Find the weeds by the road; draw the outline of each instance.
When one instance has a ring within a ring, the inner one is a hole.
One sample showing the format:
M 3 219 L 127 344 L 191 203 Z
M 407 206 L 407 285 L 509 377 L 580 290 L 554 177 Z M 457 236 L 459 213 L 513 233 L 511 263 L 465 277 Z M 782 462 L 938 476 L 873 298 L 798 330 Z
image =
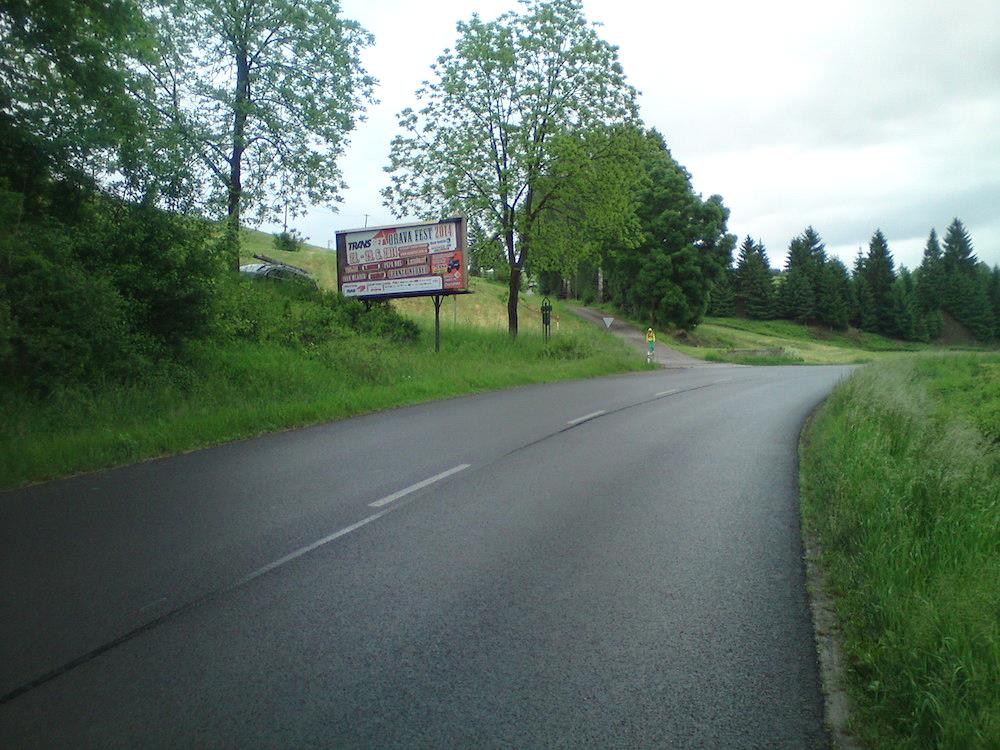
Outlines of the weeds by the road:
M 0 393 L 0 487 L 114 465 L 288 428 L 422 401 L 525 384 L 643 369 L 643 359 L 609 334 L 584 324 L 563 330 L 546 345 L 527 320 L 516 342 L 503 330 L 443 323 L 441 353 L 434 353 L 432 316 L 416 320 L 417 341 L 411 341 L 414 323 L 393 315 L 363 315 L 360 304 L 317 300 L 307 291 L 242 279 L 220 289 L 220 304 L 225 307 L 215 336 L 189 344 L 183 363 L 162 365 L 134 383 L 67 386 L 43 394 L 15 391 Z
M 997 395 L 1000 390 L 1000 355 L 965 355 L 908 357 L 866 367 L 838 386 L 804 437 L 802 448 L 802 499 L 805 524 L 819 535 L 849 657 L 848 685 L 857 710 L 852 725 L 869 747 L 1000 748 L 1000 452 L 998 448 Z

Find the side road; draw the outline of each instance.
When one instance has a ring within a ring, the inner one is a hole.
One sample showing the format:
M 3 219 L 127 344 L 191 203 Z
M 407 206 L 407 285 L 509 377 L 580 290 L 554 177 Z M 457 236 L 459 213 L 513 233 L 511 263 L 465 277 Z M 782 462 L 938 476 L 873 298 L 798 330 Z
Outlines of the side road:
M 654 352 L 654 359 L 656 363 L 665 368 L 718 367 L 722 366 L 730 368 L 738 365 L 709 362 L 695 358 L 670 348 L 658 339 Z M 615 318 L 612 323 L 609 330 L 642 352 L 646 352 L 645 332 L 628 323 Z M 602 311 L 580 306 L 572 306 L 571 311 L 579 317 L 600 326 L 605 327 L 603 318 L 608 316 Z

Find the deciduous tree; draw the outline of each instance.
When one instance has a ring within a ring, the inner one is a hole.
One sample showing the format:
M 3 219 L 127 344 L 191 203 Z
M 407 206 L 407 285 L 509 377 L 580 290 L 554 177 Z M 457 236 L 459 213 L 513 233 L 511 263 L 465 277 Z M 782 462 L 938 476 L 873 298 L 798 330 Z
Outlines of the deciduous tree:
M 404 132 L 393 141 L 388 169 L 393 183 L 384 193 L 386 205 L 401 214 L 414 211 L 427 218 L 437 218 L 448 212 L 464 211 L 478 236 L 501 242 L 509 268 L 508 328 L 513 337 L 518 329 L 517 302 L 522 270 L 534 252 L 539 221 L 574 175 L 554 172 L 562 136 L 610 125 L 636 121 L 635 91 L 626 81 L 614 47 L 603 40 L 586 20 L 580 0 L 529 0 L 521 12 L 506 13 L 493 21 L 483 21 L 478 15 L 458 24 L 458 39 L 454 49 L 444 51 L 433 68 L 433 79 L 417 90 L 420 110 L 405 109 L 398 118 Z
M 161 0 L 147 14 L 160 33 L 156 59 L 145 66 L 155 82 L 155 94 L 145 100 L 158 114 L 173 137 L 188 148 L 196 161 L 193 165 L 214 204 L 225 208 L 233 250 L 238 254 L 237 233 L 243 216 L 251 213 L 261 219 L 275 216 L 279 207 L 288 205 L 294 212 L 306 203 L 335 202 L 344 184 L 337 163 L 350 133 L 371 97 L 374 82 L 358 61 L 361 50 L 372 43 L 372 37 L 357 23 L 342 17 L 337 0 Z

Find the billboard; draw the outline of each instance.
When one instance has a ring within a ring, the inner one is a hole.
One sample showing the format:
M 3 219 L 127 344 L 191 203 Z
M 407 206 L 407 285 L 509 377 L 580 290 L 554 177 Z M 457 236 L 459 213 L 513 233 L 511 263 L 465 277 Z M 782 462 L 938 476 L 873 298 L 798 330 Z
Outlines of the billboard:
M 466 226 L 464 217 L 455 217 L 436 222 L 348 230 L 336 233 L 336 244 L 339 290 L 344 296 L 360 298 L 381 298 L 457 294 L 466 292 Z

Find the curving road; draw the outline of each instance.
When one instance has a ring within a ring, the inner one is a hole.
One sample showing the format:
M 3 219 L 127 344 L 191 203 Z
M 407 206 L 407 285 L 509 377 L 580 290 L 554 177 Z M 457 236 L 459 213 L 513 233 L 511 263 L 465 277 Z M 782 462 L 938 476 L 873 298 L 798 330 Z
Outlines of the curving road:
M 534 746 L 825 747 L 815 650 L 805 595 L 797 513 L 796 447 L 800 425 L 848 368 L 711 368 L 655 372 L 524 388 L 439 402 L 293 431 L 0 495 L 0 747 L 46 746 Z

